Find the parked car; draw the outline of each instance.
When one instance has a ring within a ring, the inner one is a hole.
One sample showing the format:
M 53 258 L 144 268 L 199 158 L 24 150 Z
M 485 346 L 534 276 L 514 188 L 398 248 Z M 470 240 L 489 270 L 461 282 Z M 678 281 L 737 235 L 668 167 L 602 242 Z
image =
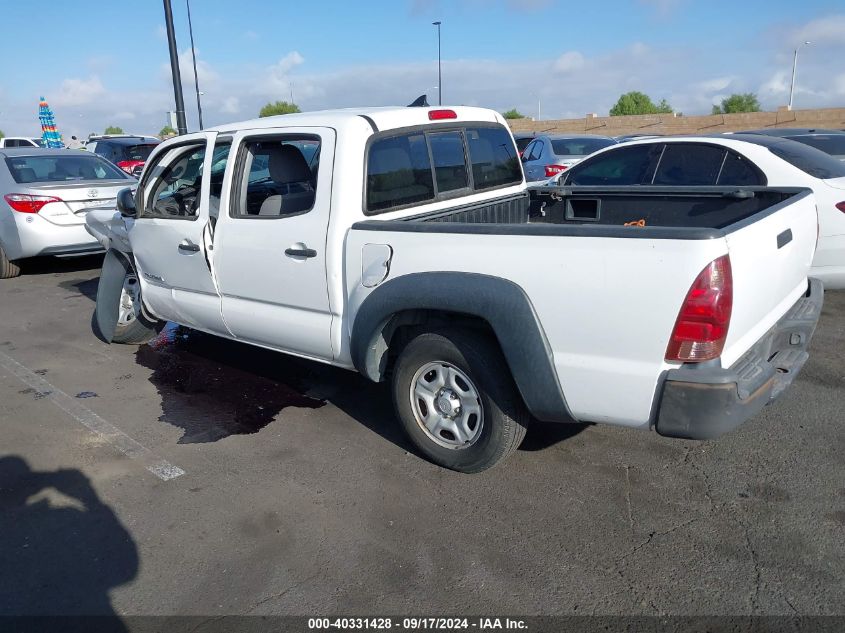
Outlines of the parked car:
M 845 161 L 845 131 L 807 128 L 772 128 L 770 129 L 744 131 L 739 134 L 759 134 L 785 138 L 806 144 L 816 148 L 840 160 Z
M 20 273 L 19 259 L 43 255 L 69 256 L 101 251 L 101 245 L 84 229 L 85 213 L 92 207 L 111 204 L 114 208 L 116 193 L 136 181 L 102 158 L 75 150 L 31 148 L 0 149 L 0 279 L 14 277 Z
M 616 140 L 610 137 L 583 135 L 557 135 L 553 136 L 543 135 L 535 138 L 525 149 L 522 156 L 523 167 L 527 181 L 540 181 L 554 177 L 578 162 L 588 155 L 600 149 L 617 144 Z
M 40 139 L 25 137 L 4 137 L 0 139 L 0 149 L 22 147 L 42 147 L 43 145 Z
M 84 148 L 112 162 L 129 175 L 140 177 L 146 160 L 152 151 L 161 141 L 156 137 L 125 135 L 90 136 Z
M 135 195 L 127 188 L 117 196 L 118 213 L 93 210 L 86 220 L 88 229 L 108 248 L 99 282 L 95 318 L 103 337 L 114 342 L 139 343 L 155 335 L 158 323 L 168 320 L 217 335 L 354 370 L 375 381 L 390 380 L 397 417 L 414 444 L 435 463 L 469 473 L 493 466 L 519 446 L 530 417 L 556 422 L 593 421 L 651 430 L 673 437 L 711 438 L 741 423 L 784 390 L 800 369 L 821 308 L 822 284 L 806 280 L 817 236 L 815 202 L 808 188 L 757 188 L 753 201 L 727 191 L 639 191 L 619 206 L 612 190 L 559 196 L 568 212 L 529 222 L 530 199 L 508 127 L 499 113 L 479 108 L 412 107 L 312 112 L 235 123 L 166 141 L 154 150 Z M 626 227 L 629 218 L 654 213 L 645 228 Z M 316 146 L 309 166 L 304 150 Z
M 845 164 L 817 149 L 791 140 L 764 135 L 731 134 L 696 137 L 666 137 L 656 140 L 634 141 L 601 151 L 561 176 L 556 183 L 571 186 L 631 186 L 654 185 L 679 187 L 700 186 L 791 186 L 806 187 L 813 190 L 818 210 L 819 242 L 810 274 L 824 281 L 826 288 L 845 289 Z
M 514 133 L 514 139 L 518 152 L 519 156 L 522 157 L 524 151 L 528 144 L 536 138 L 536 134 L 532 132 L 523 132 L 519 133 Z

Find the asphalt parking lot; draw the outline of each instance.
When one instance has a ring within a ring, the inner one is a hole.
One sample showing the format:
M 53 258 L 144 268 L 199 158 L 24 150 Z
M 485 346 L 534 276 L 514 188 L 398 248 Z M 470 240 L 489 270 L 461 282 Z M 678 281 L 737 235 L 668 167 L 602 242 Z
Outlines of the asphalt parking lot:
M 108 346 L 95 337 L 90 326 L 99 269 L 99 258 L 31 263 L 21 277 L 0 283 L 0 613 L 222 614 L 686 614 L 845 614 L 845 433 L 845 293 L 829 293 L 807 367 L 784 397 L 730 436 L 704 443 L 668 440 L 654 434 L 600 426 L 537 426 L 514 457 L 491 471 L 470 477 L 443 470 L 416 456 L 393 422 L 388 390 L 349 373 L 179 329 L 166 331 L 151 347 Z

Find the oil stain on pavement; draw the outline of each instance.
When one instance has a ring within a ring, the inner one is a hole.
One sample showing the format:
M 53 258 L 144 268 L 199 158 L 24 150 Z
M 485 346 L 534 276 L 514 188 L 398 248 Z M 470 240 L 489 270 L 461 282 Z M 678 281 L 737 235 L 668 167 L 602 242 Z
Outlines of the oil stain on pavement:
M 179 444 L 214 442 L 231 435 L 256 433 L 266 426 L 286 407 L 313 408 L 324 406 L 324 401 L 307 396 L 309 369 L 307 365 L 275 352 L 256 348 L 173 324 L 168 324 L 155 339 L 140 347 L 136 354 L 137 363 L 154 371 L 149 379 L 156 387 L 162 399 L 162 413 L 159 420 L 183 429 L 184 433 L 179 440 Z

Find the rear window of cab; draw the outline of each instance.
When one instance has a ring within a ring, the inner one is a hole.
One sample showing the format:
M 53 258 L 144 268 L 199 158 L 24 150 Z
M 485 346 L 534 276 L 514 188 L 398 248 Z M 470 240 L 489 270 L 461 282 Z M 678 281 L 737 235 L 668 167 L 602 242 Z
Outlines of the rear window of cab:
M 470 125 L 463 127 L 435 127 L 379 136 L 370 143 L 367 154 L 366 186 L 364 211 L 366 215 L 374 215 L 416 204 L 460 197 L 476 192 L 522 183 L 523 176 L 518 154 L 509 130 L 501 126 Z

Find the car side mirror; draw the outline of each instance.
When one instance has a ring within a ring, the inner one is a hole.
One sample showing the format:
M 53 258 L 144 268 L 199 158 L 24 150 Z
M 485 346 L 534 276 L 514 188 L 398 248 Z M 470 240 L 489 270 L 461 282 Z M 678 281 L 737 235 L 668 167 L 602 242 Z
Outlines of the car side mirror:
M 122 216 L 124 217 L 137 218 L 137 211 L 133 194 L 131 188 L 127 187 L 119 191 L 117 195 L 116 202 L 117 209 Z

